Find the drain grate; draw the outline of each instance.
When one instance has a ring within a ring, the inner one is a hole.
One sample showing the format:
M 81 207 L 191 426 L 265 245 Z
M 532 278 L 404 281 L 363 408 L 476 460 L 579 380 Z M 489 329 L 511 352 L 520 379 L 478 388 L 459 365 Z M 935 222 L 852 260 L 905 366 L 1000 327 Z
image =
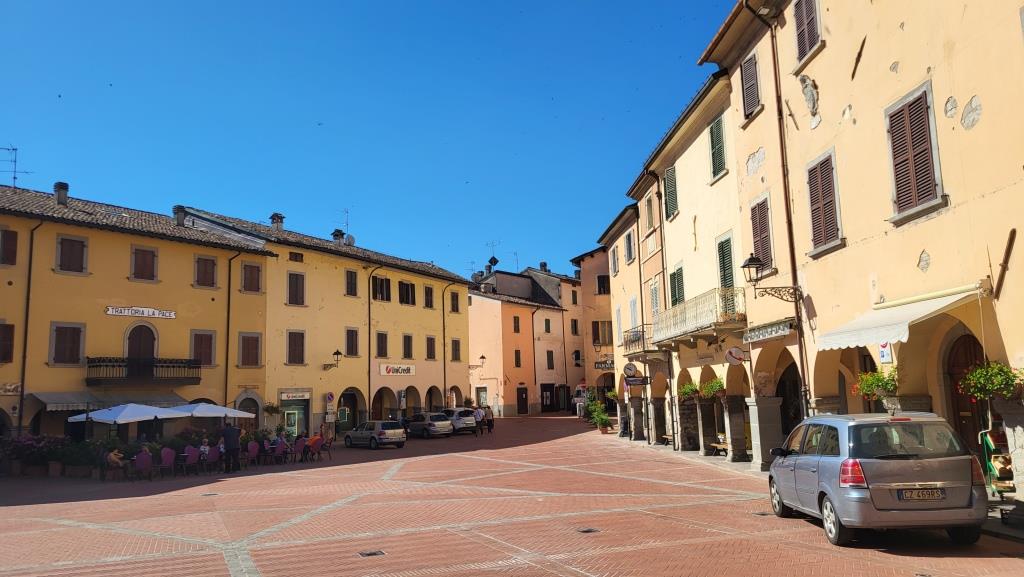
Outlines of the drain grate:
M 581 528 L 577 529 L 577 532 L 587 534 L 600 532 L 600 530 L 596 528 L 588 527 L 586 528 Z
M 220 494 L 218 493 L 213 492 L 209 492 L 207 493 L 203 493 L 199 496 L 207 497 L 212 496 L 217 496 Z
M 362 551 L 358 553 L 360 557 L 370 557 L 381 556 L 385 555 L 385 552 L 381 550 L 371 550 L 369 551 Z
M 767 512 L 754 512 L 753 515 L 758 516 L 769 516 L 773 515 L 773 513 Z

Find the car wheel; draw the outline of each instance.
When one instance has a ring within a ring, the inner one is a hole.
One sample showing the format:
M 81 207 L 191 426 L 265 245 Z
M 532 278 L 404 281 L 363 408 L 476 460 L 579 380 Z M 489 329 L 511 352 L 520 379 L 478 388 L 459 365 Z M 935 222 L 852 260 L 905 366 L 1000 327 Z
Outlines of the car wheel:
M 344 444 L 346 448 L 350 448 L 353 446 L 353 442 L 351 437 L 347 435 L 344 439 Z
M 970 545 L 974 544 L 980 539 L 981 533 L 981 528 L 977 526 L 970 526 L 966 527 L 956 527 L 947 529 L 947 533 L 952 542 L 957 545 Z
M 369 442 L 369 448 L 373 450 L 374 450 L 378 449 L 379 445 L 379 444 L 376 438 L 371 438 Z
M 772 508 L 775 515 L 781 518 L 786 518 L 791 517 L 793 513 L 793 509 L 786 505 L 783 501 L 777 487 L 775 480 L 773 479 L 770 483 L 770 496 Z
M 821 512 L 824 531 L 830 543 L 837 546 L 844 546 L 851 540 L 853 531 L 843 525 L 833 504 L 829 497 L 825 497 L 822 502 L 821 507 Z
M 404 447 L 405 445 L 404 441 L 399 443 L 396 443 L 396 447 L 400 449 Z

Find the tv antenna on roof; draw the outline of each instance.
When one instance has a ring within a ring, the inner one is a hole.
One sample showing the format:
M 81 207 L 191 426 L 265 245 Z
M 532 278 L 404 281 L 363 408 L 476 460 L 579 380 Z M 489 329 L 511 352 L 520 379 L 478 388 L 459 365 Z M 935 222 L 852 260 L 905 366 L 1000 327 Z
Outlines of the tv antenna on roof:
M 4 170 L 0 172 L 9 173 L 12 175 L 12 187 L 17 187 L 17 179 L 19 174 L 33 174 L 33 171 L 19 171 L 17 168 L 17 164 L 18 148 L 13 146 L 6 147 L 0 147 L 0 150 L 8 151 L 10 158 L 6 162 L 10 163 L 12 166 L 11 170 Z
M 484 244 L 491 249 L 492 255 L 493 256 L 495 256 L 495 247 L 496 247 L 501 244 L 499 240 L 492 240 Z
M 515 262 L 515 270 L 517 271 L 519 270 L 519 266 L 518 253 L 515 251 L 512 252 Z

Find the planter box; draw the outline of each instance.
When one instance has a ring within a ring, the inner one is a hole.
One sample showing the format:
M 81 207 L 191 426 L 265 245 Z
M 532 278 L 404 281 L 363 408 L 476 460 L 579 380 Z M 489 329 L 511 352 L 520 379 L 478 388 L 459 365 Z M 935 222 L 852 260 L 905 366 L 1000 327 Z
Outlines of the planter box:
M 90 478 L 92 471 L 92 467 L 85 465 L 66 465 L 64 471 L 64 476 L 71 478 Z
M 48 465 L 30 465 L 22 464 L 22 471 L 23 475 L 33 477 L 46 477 L 48 474 Z

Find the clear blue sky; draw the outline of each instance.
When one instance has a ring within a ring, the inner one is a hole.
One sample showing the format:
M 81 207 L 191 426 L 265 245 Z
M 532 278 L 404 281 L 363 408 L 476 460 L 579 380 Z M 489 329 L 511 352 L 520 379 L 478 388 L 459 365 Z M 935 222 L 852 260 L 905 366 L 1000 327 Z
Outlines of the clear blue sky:
M 732 0 L 621 2 L 572 1 L 238 2 L 0 2 L 4 33 L 3 96 L 0 100 L 0 146 L 19 146 L 21 186 L 49 192 L 55 180 L 69 181 L 73 196 L 166 213 L 178 202 L 264 222 L 274 210 L 286 214 L 286 228 L 326 237 L 344 223 L 343 209 L 350 210 L 350 228 L 359 245 L 404 257 L 431 261 L 468 277 L 471 259 L 481 269 L 494 240 L 501 268 L 525 267 L 546 259 L 555 270 L 571 272 L 568 259 L 588 249 L 627 200 L 624 195 L 651 149 L 713 68 L 694 63 L 732 5 Z

